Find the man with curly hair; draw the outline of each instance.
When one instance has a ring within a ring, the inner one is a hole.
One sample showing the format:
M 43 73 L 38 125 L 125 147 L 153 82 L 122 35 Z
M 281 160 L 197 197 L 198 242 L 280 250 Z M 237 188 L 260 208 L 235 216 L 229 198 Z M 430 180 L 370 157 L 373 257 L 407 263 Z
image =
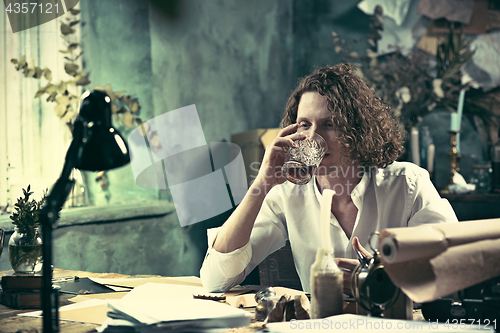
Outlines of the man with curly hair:
M 303 78 L 288 100 L 281 130 L 276 139 L 267 148 L 258 174 L 243 200 L 222 227 L 208 230 L 209 248 L 200 272 L 204 286 L 211 291 L 225 291 L 241 281 L 267 256 L 285 245 L 286 239 L 290 241 L 294 262 L 304 290 L 309 291 L 309 274 L 318 246 L 321 242 L 320 225 L 320 203 L 323 190 L 327 188 L 337 191 L 331 206 L 330 232 L 337 264 L 351 272 L 357 264 L 355 248 L 369 255 L 364 249 L 368 243 L 371 233 L 392 227 L 405 227 L 428 223 L 458 222 L 456 216 L 447 200 L 441 198 L 431 182 L 426 170 L 407 162 L 395 162 L 403 150 L 403 137 L 397 122 L 390 109 L 356 73 L 355 68 L 345 64 L 322 68 Z M 327 151 L 312 180 L 307 184 L 298 186 L 286 181 L 281 172 L 284 159 L 283 147 L 294 146 L 293 140 L 302 140 L 310 132 L 316 132 L 327 141 Z M 350 289 L 350 273 L 344 272 L 344 289 Z

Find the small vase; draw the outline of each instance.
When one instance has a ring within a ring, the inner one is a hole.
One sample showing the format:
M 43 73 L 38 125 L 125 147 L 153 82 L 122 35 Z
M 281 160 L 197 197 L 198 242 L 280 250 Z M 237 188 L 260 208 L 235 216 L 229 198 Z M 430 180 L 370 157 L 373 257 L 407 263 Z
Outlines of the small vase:
M 42 267 L 42 242 L 40 226 L 26 227 L 19 227 L 15 226 L 14 232 L 11 236 L 8 244 L 9 246 L 9 257 L 12 268 L 17 273 L 35 273 L 41 271 Z

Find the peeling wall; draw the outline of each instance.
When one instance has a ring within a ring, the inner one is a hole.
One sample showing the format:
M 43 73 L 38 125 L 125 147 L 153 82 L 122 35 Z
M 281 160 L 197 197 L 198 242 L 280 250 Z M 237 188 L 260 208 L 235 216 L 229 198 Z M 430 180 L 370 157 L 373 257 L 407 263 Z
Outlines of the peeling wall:
M 124 91 L 138 97 L 141 107 L 141 119 L 148 120 L 172 110 L 192 104 L 196 105 L 207 142 L 229 141 L 232 134 L 258 128 L 278 127 L 288 97 L 295 86 L 299 77 L 308 74 L 313 68 L 341 61 L 331 45 L 331 31 L 335 30 L 349 38 L 360 38 L 367 33 L 369 19 L 356 8 L 357 1 L 259 0 L 216 0 L 212 1 L 180 0 L 86 0 L 80 2 L 82 26 L 81 31 L 84 70 L 89 72 L 90 88 L 110 84 L 115 91 Z M 227 212 L 211 219 L 186 228 L 180 228 L 175 213 L 150 219 L 141 218 L 119 223 L 79 225 L 61 228 L 55 231 L 54 261 L 57 267 L 134 274 L 197 275 L 206 247 L 206 229 L 222 224 L 231 212 Z M 105 192 L 94 181 L 95 173 L 85 173 L 86 185 L 90 195 L 89 203 L 98 206 L 144 204 L 167 197 L 168 193 L 140 188 L 136 186 L 130 165 L 108 173 L 109 191 Z M 118 128 L 126 139 L 131 130 L 122 126 Z M 4 268 L 5 254 L 0 266 Z M 347 22 L 345 15 L 351 15 Z M 345 27 L 354 24 L 353 29 Z

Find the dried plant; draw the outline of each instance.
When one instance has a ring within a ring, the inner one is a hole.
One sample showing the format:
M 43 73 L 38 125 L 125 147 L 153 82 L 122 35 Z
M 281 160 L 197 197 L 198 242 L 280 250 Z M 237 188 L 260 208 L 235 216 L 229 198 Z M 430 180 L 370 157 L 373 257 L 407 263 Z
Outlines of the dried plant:
M 46 102 L 56 102 L 54 109 L 56 115 L 67 123 L 71 130 L 73 129 L 73 123 L 75 119 L 75 114 L 79 108 L 80 97 L 77 95 L 78 87 L 89 85 L 91 82 L 88 77 L 89 73 L 83 71 L 77 63 L 77 60 L 82 56 L 84 52 L 81 48 L 81 44 L 75 41 L 75 26 L 81 22 L 78 18 L 79 10 L 71 9 L 65 23 L 61 19 L 60 30 L 66 46 L 66 49 L 58 51 L 65 55 L 64 71 L 70 76 L 70 80 L 61 80 L 57 83 L 52 83 L 52 72 L 48 67 L 42 68 L 34 65 L 33 59 L 30 59 L 28 64 L 25 55 L 18 59 L 12 59 L 11 61 L 15 66 L 16 70 L 22 71 L 25 77 L 31 77 L 40 80 L 45 77 L 46 84 L 39 89 L 35 94 L 35 98 L 41 97 L 47 95 Z M 137 116 L 140 110 L 140 106 L 138 99 L 126 94 L 125 91 L 114 92 L 109 84 L 104 87 L 96 86 L 94 89 L 106 92 L 112 100 L 112 112 L 115 117 L 116 122 L 120 122 L 128 128 L 134 127 L 134 122 L 139 126 L 142 122 Z
M 91 82 L 88 77 L 89 73 L 83 71 L 77 63 L 77 61 L 84 53 L 80 43 L 75 42 L 75 26 L 81 23 L 78 17 L 80 11 L 76 9 L 70 9 L 66 21 L 61 20 L 60 29 L 61 33 L 66 45 L 66 49 L 58 51 L 65 55 L 64 71 L 71 77 L 67 80 L 61 80 L 57 83 L 53 82 L 52 71 L 46 67 L 42 68 L 35 65 L 33 59 L 30 58 L 29 63 L 24 55 L 19 59 L 10 59 L 17 71 L 21 71 L 26 78 L 45 79 L 46 84 L 37 91 L 34 97 L 39 98 L 43 96 L 47 96 L 46 101 L 56 103 L 54 109 L 55 115 L 65 121 L 72 132 L 73 130 L 73 125 L 80 102 L 79 91 L 78 87 L 88 86 Z M 108 83 L 105 87 L 97 86 L 92 89 L 103 91 L 107 93 L 111 100 L 111 110 L 116 123 L 120 123 L 129 128 L 133 128 L 137 126 L 141 126 L 141 133 L 145 136 L 156 138 L 157 133 L 144 126 L 142 121 L 138 116 L 140 109 L 140 105 L 138 99 L 121 91 L 115 92 Z M 109 183 L 104 176 L 96 177 L 96 181 L 101 183 L 102 190 L 107 190 Z M 162 148 L 158 140 L 150 141 L 151 147 L 156 151 Z
M 461 85 L 462 67 L 471 59 L 473 52 L 469 47 L 473 39 L 466 40 L 463 32 L 456 33 L 452 23 L 449 34 L 439 42 L 436 57 L 415 47 L 405 53 L 401 47 L 395 45 L 391 54 L 380 56 L 375 50 L 377 40 L 382 39 L 379 31 L 383 29 L 382 7 L 377 6 L 370 25 L 371 29 L 368 33 L 366 55 L 362 56 L 355 52 L 351 52 L 351 48 L 345 45 L 345 41 L 339 34 L 332 32 L 333 37 L 332 41 L 336 53 L 343 54 L 346 62 L 353 63 L 358 69 L 361 76 L 371 85 L 382 100 L 390 105 L 395 115 L 400 119 L 402 126 L 407 129 L 419 123 L 422 117 L 437 107 L 447 109 L 452 112 L 456 111 L 460 89 L 467 89 L 468 85 Z M 494 116 L 490 110 L 482 107 L 466 96 L 464 111 L 477 115 L 485 121 L 491 120 Z

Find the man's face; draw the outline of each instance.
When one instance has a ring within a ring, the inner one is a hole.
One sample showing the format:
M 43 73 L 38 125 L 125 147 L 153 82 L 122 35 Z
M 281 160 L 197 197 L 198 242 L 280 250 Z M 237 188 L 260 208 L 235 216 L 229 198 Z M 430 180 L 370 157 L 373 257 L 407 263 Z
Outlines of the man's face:
M 298 133 L 302 132 L 309 133 L 315 132 L 324 138 L 328 146 L 326 154 L 318 168 L 318 174 L 323 174 L 332 172 L 343 165 L 341 159 L 345 162 L 345 158 L 341 156 L 338 140 L 338 133 L 332 121 L 332 115 L 328 108 L 327 100 L 317 92 L 307 92 L 302 95 L 299 103 L 297 117 L 297 122 L 299 126 L 297 130 Z

